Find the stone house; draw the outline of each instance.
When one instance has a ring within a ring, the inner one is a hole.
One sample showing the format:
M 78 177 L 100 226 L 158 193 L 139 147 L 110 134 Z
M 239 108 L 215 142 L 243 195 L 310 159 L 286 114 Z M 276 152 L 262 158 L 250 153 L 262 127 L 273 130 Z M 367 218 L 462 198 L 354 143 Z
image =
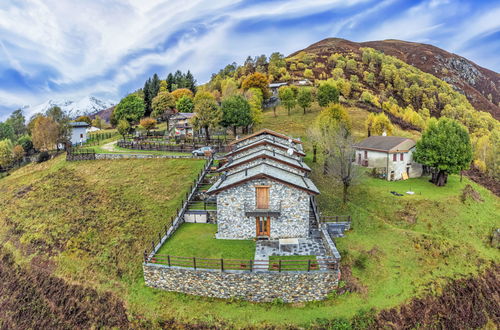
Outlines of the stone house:
M 392 136 L 371 136 L 354 145 L 356 152 L 356 164 L 377 170 L 382 177 L 389 181 L 418 177 L 422 176 L 423 166 L 413 161 L 412 156 L 416 144 L 414 140 L 408 138 Z
M 314 183 L 307 177 L 311 170 L 301 159 L 304 154 L 300 140 L 290 138 L 282 134 L 267 130 L 263 130 L 236 141 L 232 145 L 232 150 L 227 156 L 228 162 L 219 169 L 223 173 L 218 181 L 208 190 L 209 194 L 216 195 L 217 201 L 217 219 L 218 229 L 217 238 L 226 239 L 241 239 L 264 238 L 270 239 L 293 238 L 305 238 L 309 236 L 310 226 L 310 196 L 320 194 Z

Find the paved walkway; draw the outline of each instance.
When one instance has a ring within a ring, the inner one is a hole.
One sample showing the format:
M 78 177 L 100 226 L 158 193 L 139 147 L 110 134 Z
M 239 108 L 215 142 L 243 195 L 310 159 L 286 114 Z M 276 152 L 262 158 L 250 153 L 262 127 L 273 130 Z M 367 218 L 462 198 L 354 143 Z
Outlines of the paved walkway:
M 256 242 L 256 247 L 255 260 L 264 260 L 269 259 L 270 256 L 295 256 L 293 255 L 302 256 L 308 255 L 325 256 L 326 252 L 321 239 L 309 238 L 298 238 L 299 244 L 297 245 L 289 245 L 283 246 L 279 249 L 279 240 L 260 240 Z

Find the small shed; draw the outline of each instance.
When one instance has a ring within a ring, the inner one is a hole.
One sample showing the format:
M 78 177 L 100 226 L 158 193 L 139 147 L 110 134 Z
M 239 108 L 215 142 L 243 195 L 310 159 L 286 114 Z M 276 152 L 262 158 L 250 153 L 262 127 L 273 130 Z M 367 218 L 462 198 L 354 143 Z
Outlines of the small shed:
M 72 145 L 76 145 L 85 143 L 87 140 L 87 130 L 92 126 L 85 122 L 71 122 L 69 124 L 71 128 L 71 132 L 70 141 Z

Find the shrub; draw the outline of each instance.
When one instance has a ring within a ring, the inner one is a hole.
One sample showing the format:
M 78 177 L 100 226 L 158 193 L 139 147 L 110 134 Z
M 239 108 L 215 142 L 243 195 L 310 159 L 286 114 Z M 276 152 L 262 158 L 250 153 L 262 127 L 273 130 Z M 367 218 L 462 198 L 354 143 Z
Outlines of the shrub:
M 50 154 L 46 151 L 42 151 L 36 158 L 36 163 L 41 163 L 46 161 L 50 159 Z

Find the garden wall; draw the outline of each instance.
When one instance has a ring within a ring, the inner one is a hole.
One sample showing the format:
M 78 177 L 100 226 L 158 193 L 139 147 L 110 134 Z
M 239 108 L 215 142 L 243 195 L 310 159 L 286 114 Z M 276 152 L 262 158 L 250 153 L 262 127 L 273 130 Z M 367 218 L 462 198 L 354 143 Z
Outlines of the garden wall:
M 205 157 L 201 157 L 189 155 L 163 155 L 141 154 L 104 154 L 96 153 L 95 155 L 95 159 L 99 160 L 103 160 L 108 159 L 106 160 L 119 159 L 140 159 L 157 158 L 180 159 L 192 158 L 197 159 L 208 159 Z
M 178 268 L 148 263 L 144 263 L 143 266 L 146 285 L 155 288 L 194 295 L 221 298 L 233 298 L 259 302 L 270 302 L 276 299 L 280 299 L 286 303 L 320 300 L 325 299 L 330 292 L 337 288 L 339 272 L 335 271 L 289 272 L 248 272 L 209 270 L 195 270 L 191 268 Z

